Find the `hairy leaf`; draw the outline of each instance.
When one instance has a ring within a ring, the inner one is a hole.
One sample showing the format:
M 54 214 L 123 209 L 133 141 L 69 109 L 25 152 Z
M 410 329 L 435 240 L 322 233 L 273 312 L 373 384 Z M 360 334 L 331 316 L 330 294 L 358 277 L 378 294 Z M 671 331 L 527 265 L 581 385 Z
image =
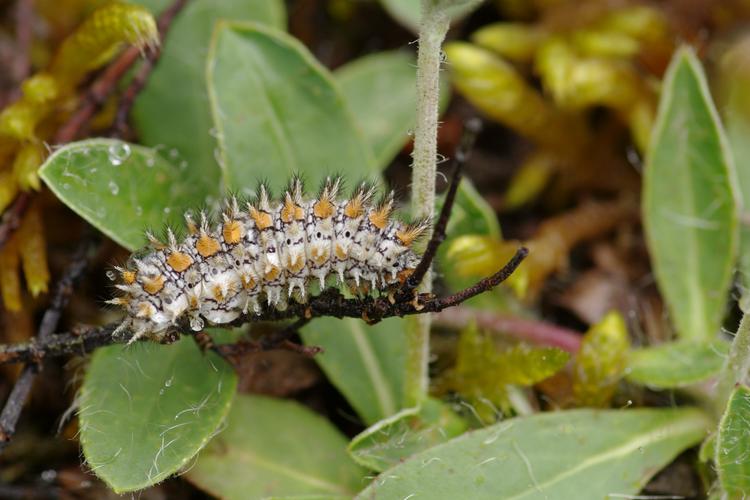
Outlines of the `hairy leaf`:
M 718 339 L 712 342 L 703 342 L 681 341 L 666 343 L 661 345 L 632 350 L 628 358 L 627 379 L 632 382 L 655 388 L 677 388 L 702 381 L 719 373 L 725 364 L 729 349 L 729 344 L 725 341 Z
M 658 286 L 665 298 L 678 334 L 683 338 L 699 341 L 713 339 L 719 331 L 725 308 L 737 246 L 738 217 L 735 201 L 735 176 L 730 153 L 699 62 L 691 50 L 682 48 L 675 54 L 666 75 L 650 150 L 647 155 L 643 188 L 643 213 L 645 230 Z
M 510 419 L 480 430 L 468 433 L 413 456 L 382 474 L 358 495 L 358 499 L 385 498 L 406 498 L 414 493 L 429 498 L 470 498 L 475 500 L 505 498 L 543 499 L 554 498 L 573 498 L 583 500 L 600 500 L 612 494 L 634 496 L 655 472 L 670 462 L 683 450 L 698 443 L 704 436 L 710 420 L 696 409 L 681 409 L 597 410 L 579 410 L 543 413 Z
M 346 439 L 328 420 L 295 402 L 248 395 L 238 395 L 226 420 L 226 428 L 212 440 L 186 475 L 189 480 L 213 495 L 225 499 L 270 498 L 326 498 L 351 497 L 363 484 L 364 470 L 357 466 L 346 453 Z
M 353 438 L 348 448 L 349 454 L 360 464 L 370 469 L 380 472 L 399 463 L 414 454 L 446 441 L 463 433 L 467 427 L 467 423 L 459 417 L 446 405 L 438 400 L 430 398 L 426 400 L 420 408 L 407 408 L 392 416 L 378 422 Z
M 139 343 L 129 346 L 112 346 L 98 349 L 93 356 L 79 394 L 80 406 L 79 414 L 80 440 L 86 464 L 116 492 L 135 491 L 162 481 L 188 464 L 189 460 L 211 439 L 229 410 L 236 385 L 236 376 L 231 366 L 213 352 L 202 353 L 192 338 L 185 338 L 174 344 Z
M 724 414 L 719 425 L 718 433 L 716 438 L 714 459 L 722 489 L 732 499 L 738 499 L 745 498 L 750 488 L 750 430 L 747 425 L 750 420 L 750 388 L 740 385 L 735 388 L 730 397 Z

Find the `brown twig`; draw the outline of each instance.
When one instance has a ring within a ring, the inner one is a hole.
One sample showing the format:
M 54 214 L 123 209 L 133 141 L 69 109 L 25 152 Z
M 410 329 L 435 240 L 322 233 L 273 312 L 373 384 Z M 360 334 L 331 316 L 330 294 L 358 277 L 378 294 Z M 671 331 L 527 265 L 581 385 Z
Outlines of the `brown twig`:
M 458 304 L 474 296 L 489 290 L 505 280 L 520 264 L 527 254 L 527 250 L 521 247 L 516 254 L 501 270 L 471 287 L 448 297 L 436 298 L 430 294 L 418 294 L 413 299 L 391 302 L 388 297 L 357 299 L 346 299 L 337 289 L 329 289 L 305 304 L 291 303 L 285 310 L 267 309 L 260 314 L 246 314 L 231 324 L 221 326 L 234 326 L 251 322 L 296 319 L 295 323 L 260 342 L 240 341 L 236 347 L 223 347 L 228 356 L 233 348 L 238 353 L 272 349 L 280 347 L 298 349 L 289 344 L 289 338 L 302 326 L 313 318 L 329 316 L 340 318 L 347 317 L 360 318 L 372 324 L 390 317 L 419 314 L 429 312 L 438 312 Z M 88 328 L 75 334 L 63 333 L 44 340 L 37 340 L 22 344 L 0 345 L 0 364 L 34 361 L 40 362 L 48 358 L 87 353 L 101 346 L 126 342 L 128 338 L 121 336 L 113 339 L 112 334 L 117 324 L 100 327 Z M 191 330 L 187 325 L 182 325 L 176 329 L 187 332 Z M 311 355 L 314 351 L 306 350 L 302 354 Z
M 93 237 L 85 237 L 74 254 L 70 264 L 57 284 L 49 307 L 44 314 L 37 333 L 37 342 L 43 344 L 52 338 L 62 312 L 68 301 L 72 292 L 74 283 L 81 277 L 98 248 L 98 240 Z M 32 388 L 35 377 L 41 367 L 40 363 L 33 359 L 28 359 L 0 414 L 0 451 L 4 448 L 13 436 L 22 409 Z
M 474 321 L 479 328 L 511 336 L 517 339 L 541 345 L 557 347 L 571 353 L 577 353 L 580 347 L 582 335 L 578 332 L 543 321 L 504 315 L 489 311 L 478 310 L 470 307 L 454 307 L 443 311 L 433 316 L 436 323 L 440 325 L 458 329 L 464 328 Z
M 128 118 L 137 96 L 142 90 L 147 82 L 152 71 L 161 56 L 164 39 L 176 15 L 183 9 L 188 0 L 176 0 L 171 6 L 161 13 L 157 22 L 161 43 L 159 47 L 151 51 L 140 67 L 138 72 L 122 95 L 120 99 L 111 132 L 109 136 L 116 137 L 122 137 L 126 134 Z
M 3 214 L 0 223 L 0 249 L 2 249 L 18 227 L 20 227 L 23 217 L 30 205 L 31 197 L 30 193 L 26 192 L 21 192 Z

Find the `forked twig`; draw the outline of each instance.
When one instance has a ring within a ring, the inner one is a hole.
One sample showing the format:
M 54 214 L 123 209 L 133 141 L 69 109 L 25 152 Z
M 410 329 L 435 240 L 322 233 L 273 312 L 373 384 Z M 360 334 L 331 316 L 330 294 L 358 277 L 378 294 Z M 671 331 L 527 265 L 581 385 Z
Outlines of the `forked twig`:
M 450 182 L 437 222 L 434 227 L 433 232 L 421 259 L 414 272 L 407 280 L 401 292 L 407 294 L 412 291 L 419 285 L 432 264 L 440 245 L 445 239 L 448 220 L 453 206 L 462 174 L 463 167 L 468 159 L 469 154 L 482 127 L 481 119 L 473 118 L 466 122 L 463 135 L 455 154 Z

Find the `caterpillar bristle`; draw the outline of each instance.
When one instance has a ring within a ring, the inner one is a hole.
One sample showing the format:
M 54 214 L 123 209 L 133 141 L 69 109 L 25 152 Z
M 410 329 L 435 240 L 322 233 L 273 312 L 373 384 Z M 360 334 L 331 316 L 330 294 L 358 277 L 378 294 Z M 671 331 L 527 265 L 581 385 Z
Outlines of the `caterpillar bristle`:
M 273 199 L 267 183 L 259 183 L 254 201 L 241 203 L 236 196 L 231 196 L 222 203 L 223 210 L 215 223 L 205 211 L 200 211 L 197 224 L 190 212 L 184 215 L 187 234 L 183 239 L 171 227 L 166 230 L 167 245 L 148 233 L 150 247 L 137 256 L 131 257 L 128 266 L 115 268 L 121 279 L 116 288 L 124 294 L 107 302 L 125 308 L 126 317 L 121 328 L 130 330 L 138 336 L 161 340 L 178 321 L 185 320 L 195 329 L 202 329 L 205 323 L 220 325 L 232 322 L 242 314 L 261 312 L 261 304 L 281 310 L 287 307 L 289 300 L 305 303 L 315 282 L 322 290 L 336 281 L 363 295 L 373 291 L 388 292 L 416 268 L 419 258 L 412 249 L 414 242 L 427 232 L 430 225 L 427 219 L 404 223 L 393 218 L 395 204 L 393 191 L 386 193 L 375 202 L 377 190 L 372 182 L 359 182 L 348 198 L 338 199 L 344 185 L 341 176 L 330 176 L 324 181 L 315 197 L 306 196 L 302 176 L 293 176 L 279 198 Z

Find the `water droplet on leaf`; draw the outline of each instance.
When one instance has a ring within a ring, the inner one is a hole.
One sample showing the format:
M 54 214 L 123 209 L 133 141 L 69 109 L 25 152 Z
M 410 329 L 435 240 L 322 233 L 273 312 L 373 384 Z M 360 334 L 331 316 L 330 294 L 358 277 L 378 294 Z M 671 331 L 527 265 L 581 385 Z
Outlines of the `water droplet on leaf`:
M 118 166 L 128 159 L 131 153 L 130 145 L 122 143 L 120 143 L 109 145 L 108 152 L 108 156 L 110 163 L 114 166 Z

